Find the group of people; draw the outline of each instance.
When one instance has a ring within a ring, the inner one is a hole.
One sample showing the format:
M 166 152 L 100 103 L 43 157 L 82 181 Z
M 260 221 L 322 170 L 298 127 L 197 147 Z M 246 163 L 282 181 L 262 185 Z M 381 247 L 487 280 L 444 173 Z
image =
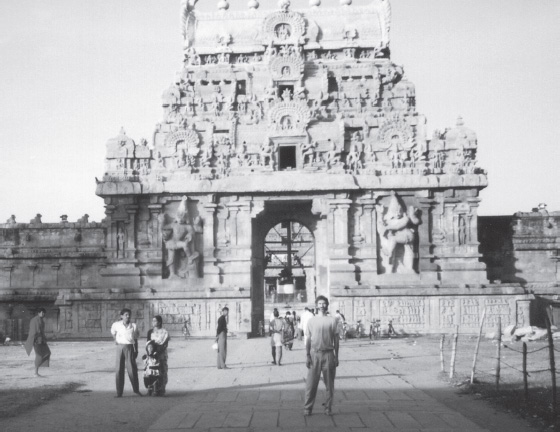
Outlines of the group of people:
M 139 333 L 136 323 L 131 323 L 131 309 L 125 308 L 120 311 L 121 320 L 114 323 L 110 329 L 116 345 L 116 397 L 122 397 L 125 379 L 124 375 L 126 370 L 133 388 L 134 393 L 143 396 L 139 388 L 138 372 L 136 360 L 139 353 L 138 343 Z M 161 396 L 165 395 L 168 378 L 167 348 L 170 337 L 168 332 L 163 327 L 163 321 L 161 316 L 157 315 L 152 319 L 152 327 L 147 334 L 147 341 L 145 347 L 145 353 L 142 357 L 144 369 L 143 375 L 144 383 L 149 396 Z
M 278 309 L 273 310 L 273 318 L 270 323 L 270 328 L 273 364 L 282 365 L 282 347 L 294 341 L 296 327 L 303 330 L 303 336 L 305 341 L 307 376 L 304 409 L 304 415 L 311 415 L 315 400 L 319 381 L 322 373 L 327 392 L 327 399 L 324 404 L 325 414 L 331 415 L 336 369 L 339 363 L 339 319 L 328 314 L 329 299 L 319 295 L 316 300 L 316 315 L 307 307 L 298 321 L 296 314 L 287 313 L 285 319 L 280 319 Z M 136 323 L 131 322 L 132 310 L 125 308 L 120 311 L 121 319 L 111 325 L 111 332 L 116 345 L 116 397 L 120 398 L 123 394 L 126 370 L 135 393 L 141 397 L 136 359 L 139 353 L 138 341 L 139 333 Z M 163 327 L 162 316 L 156 315 L 152 320 L 152 328 L 148 331 L 143 360 L 144 369 L 143 376 L 148 395 L 161 396 L 165 395 L 168 378 L 167 348 L 170 337 L 168 332 Z M 46 310 L 41 307 L 36 317 L 31 320 L 29 336 L 25 344 L 28 355 L 35 350 L 35 375 L 39 376 L 38 370 L 40 366 L 48 367 L 51 353 L 46 340 L 44 318 Z M 227 349 L 227 320 L 229 309 L 224 307 L 218 320 L 216 338 L 217 348 L 217 368 L 228 369 L 226 365 Z

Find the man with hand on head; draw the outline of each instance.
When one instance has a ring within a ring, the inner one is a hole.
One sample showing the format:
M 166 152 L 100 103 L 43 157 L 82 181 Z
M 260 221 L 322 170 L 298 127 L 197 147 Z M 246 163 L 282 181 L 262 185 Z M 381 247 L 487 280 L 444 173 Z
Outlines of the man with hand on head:
M 311 318 L 307 323 L 307 328 L 306 349 L 307 355 L 306 364 L 308 371 L 305 396 L 304 415 L 309 416 L 312 412 L 316 396 L 318 384 L 322 373 L 327 392 L 327 399 L 324 405 L 326 415 L 332 415 L 332 404 L 334 392 L 334 383 L 336 372 L 339 362 L 339 332 L 336 318 L 327 315 L 329 302 L 327 298 L 319 295 L 316 299 L 317 315 Z
M 131 317 L 131 310 L 127 308 L 123 308 L 120 313 L 122 319 L 112 324 L 111 333 L 114 338 L 116 346 L 116 387 L 117 393 L 116 397 L 122 397 L 125 379 L 124 377 L 125 367 L 134 391 L 138 396 L 143 396 L 139 390 L 138 369 L 137 371 L 136 359 L 138 352 L 138 331 L 136 323 L 130 323 Z

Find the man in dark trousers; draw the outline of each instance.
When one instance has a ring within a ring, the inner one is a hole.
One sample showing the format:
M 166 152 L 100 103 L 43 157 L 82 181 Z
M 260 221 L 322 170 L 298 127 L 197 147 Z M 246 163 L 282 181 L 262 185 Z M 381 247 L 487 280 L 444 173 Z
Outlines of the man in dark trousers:
M 339 332 L 336 318 L 327 315 L 329 302 L 327 298 L 319 295 L 316 299 L 317 314 L 307 322 L 307 331 L 306 348 L 307 356 L 306 365 L 308 369 L 305 398 L 304 415 L 309 416 L 312 412 L 316 396 L 318 384 L 322 373 L 327 392 L 327 399 L 324 405 L 326 415 L 332 415 L 332 404 L 334 392 L 334 383 L 336 372 L 336 368 L 339 363 Z
M 116 346 L 116 387 L 117 393 L 116 397 L 122 397 L 124 386 L 124 377 L 125 367 L 133 388 L 134 393 L 143 397 L 139 390 L 138 369 L 137 371 L 136 359 L 138 352 L 138 330 L 136 324 L 130 322 L 131 318 L 131 309 L 125 308 L 120 311 L 121 320 L 114 323 L 111 328 L 111 333 L 114 338 Z

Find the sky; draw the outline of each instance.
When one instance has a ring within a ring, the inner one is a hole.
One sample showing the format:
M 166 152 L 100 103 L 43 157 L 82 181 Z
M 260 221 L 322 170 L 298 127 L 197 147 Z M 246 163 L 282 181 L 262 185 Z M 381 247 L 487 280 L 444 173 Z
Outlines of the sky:
M 182 46 L 179 12 L 180 0 L 0 0 L 0 223 L 14 214 L 18 222 L 28 222 L 38 213 L 43 214 L 43 222 L 58 222 L 64 213 L 74 222 L 86 212 L 94 222 L 104 218 L 103 200 L 95 195 L 95 177 L 102 178 L 104 170 L 105 142 L 117 135 L 121 127 L 137 142 L 143 137 L 150 141 L 156 123 L 162 119 L 161 96 L 181 66 Z M 454 126 L 458 115 L 478 134 L 478 164 L 488 171 L 489 185 L 481 194 L 480 215 L 510 215 L 518 211 L 529 211 L 539 203 L 547 203 L 549 211 L 560 211 L 560 141 L 560 25 L 560 0 L 392 0 L 391 55 L 393 62 L 404 66 L 406 77 L 416 85 L 417 110 L 428 118 L 428 133 Z M 200 0 L 197 7 L 205 11 L 216 10 L 217 0 Z M 231 9 L 246 9 L 247 0 L 230 0 Z M 276 8 L 277 0 L 260 0 L 261 8 Z M 322 0 L 322 7 L 338 7 L 338 0 Z M 308 5 L 308 0 L 293 0 L 292 6 Z M 365 4 L 367 0 L 354 0 L 353 5 Z

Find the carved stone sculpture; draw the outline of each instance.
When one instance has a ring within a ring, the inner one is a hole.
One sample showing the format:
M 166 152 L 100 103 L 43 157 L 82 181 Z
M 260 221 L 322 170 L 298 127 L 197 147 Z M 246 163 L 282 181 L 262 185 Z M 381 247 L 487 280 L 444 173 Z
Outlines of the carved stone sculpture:
M 173 224 L 163 229 L 163 238 L 167 254 L 165 264 L 167 268 L 169 278 L 177 277 L 182 278 L 196 278 L 200 277 L 198 271 L 198 262 L 200 257 L 200 253 L 194 249 L 195 234 L 203 232 L 201 217 L 197 217 L 191 222 L 187 208 L 187 197 L 183 196 L 175 217 Z
M 377 230 L 380 238 L 382 264 L 386 273 L 414 273 L 414 245 L 416 238 L 416 228 L 420 221 L 417 215 L 417 210 L 412 205 L 407 209 L 397 195 L 393 192 L 386 212 L 384 215 L 385 207 L 381 204 L 376 204 L 377 214 Z M 402 246 L 402 262 L 397 259 L 397 249 L 399 245 Z

